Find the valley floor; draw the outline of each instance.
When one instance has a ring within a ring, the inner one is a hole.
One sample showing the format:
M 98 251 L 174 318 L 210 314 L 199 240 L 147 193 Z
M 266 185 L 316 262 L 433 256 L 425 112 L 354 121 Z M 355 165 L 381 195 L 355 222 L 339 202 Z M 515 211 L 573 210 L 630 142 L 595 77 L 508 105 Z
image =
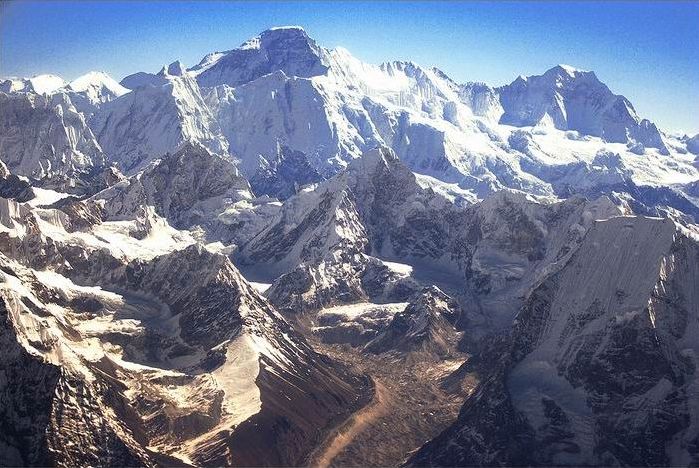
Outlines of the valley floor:
M 317 351 L 345 363 L 355 371 L 370 376 L 374 384 L 374 396 L 370 403 L 358 411 L 326 437 L 325 442 L 319 446 L 309 459 L 309 465 L 322 467 L 341 466 L 399 466 L 406 460 L 409 454 L 440 433 L 455 419 L 464 400 L 476 386 L 472 381 L 456 390 L 446 390 L 441 384 L 444 378 L 450 374 L 469 357 L 465 354 L 460 354 L 449 360 L 430 362 L 402 357 L 389 353 L 376 355 L 363 351 L 361 347 L 323 343 L 305 329 L 305 333 Z

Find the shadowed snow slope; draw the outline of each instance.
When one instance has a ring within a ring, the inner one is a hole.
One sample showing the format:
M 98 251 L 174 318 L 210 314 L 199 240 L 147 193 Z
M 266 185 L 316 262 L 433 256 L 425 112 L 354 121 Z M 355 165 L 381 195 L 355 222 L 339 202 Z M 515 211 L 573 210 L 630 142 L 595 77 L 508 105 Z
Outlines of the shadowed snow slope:
M 5 94 L 0 91 L 0 125 L 3 129 L 0 135 L 0 154 L 4 163 L 15 174 L 37 179 L 56 179 L 58 186 L 62 180 L 65 186 L 75 185 L 77 179 L 83 178 L 92 171 L 105 165 L 105 158 L 99 145 L 87 124 L 83 115 L 76 110 L 68 94 L 60 93 L 49 96 L 32 93 L 21 93 Z

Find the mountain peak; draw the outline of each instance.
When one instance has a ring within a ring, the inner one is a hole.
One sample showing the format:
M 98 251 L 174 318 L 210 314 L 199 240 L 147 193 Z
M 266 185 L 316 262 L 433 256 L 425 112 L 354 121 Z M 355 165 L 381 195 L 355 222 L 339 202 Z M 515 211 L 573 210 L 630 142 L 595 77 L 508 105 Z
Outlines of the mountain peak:
M 265 49 L 283 47 L 297 48 L 296 47 L 316 49 L 318 48 L 315 41 L 311 38 L 301 26 L 282 26 L 268 29 L 262 32 L 256 37 L 245 43 L 253 41 L 257 42 L 261 48 Z
M 559 64 L 554 67 L 550 69 L 547 73 L 552 71 L 565 73 L 570 76 L 574 76 L 579 73 L 587 73 L 587 71 L 568 65 L 563 64 Z
M 562 130 L 574 130 L 586 135 L 598 136 L 609 142 L 622 143 L 637 142 L 666 152 L 667 149 L 657 128 L 649 122 L 643 124 L 629 101 L 623 96 L 614 94 L 607 85 L 598 79 L 594 72 L 581 70 L 567 65 L 558 65 L 541 74 L 517 79 L 509 85 L 499 88 L 501 101 L 504 111 L 499 123 L 517 126 L 534 126 L 549 120 L 555 128 Z
M 129 90 L 118 83 L 105 72 L 99 71 L 92 71 L 82 75 L 69 83 L 67 86 L 70 90 L 77 92 L 84 92 L 88 91 L 92 88 L 101 88 L 111 91 L 116 96 L 124 95 Z
M 238 48 L 221 53 L 209 54 L 214 56 L 219 54 L 224 55 L 240 50 L 252 50 L 267 49 L 280 41 L 285 47 L 302 46 L 306 44 L 313 47 L 317 47 L 315 41 L 309 37 L 305 30 L 299 26 L 280 26 L 278 27 L 273 27 L 263 31 L 256 36 L 242 43 Z
M 60 77 L 52 74 L 41 74 L 36 75 L 31 78 L 9 78 L 0 82 L 0 91 L 7 92 L 34 92 L 38 94 L 50 94 L 63 87 L 68 83 Z
M 186 69 L 181 61 L 177 60 L 166 67 L 164 66 L 158 74 L 158 75 L 163 76 L 182 76 L 186 73 Z
M 316 44 L 301 27 L 296 26 L 274 27 L 264 31 L 257 36 L 245 42 L 237 49 L 209 54 L 203 58 L 201 62 L 189 70 L 196 76 L 200 86 L 212 87 L 224 84 L 235 87 L 276 71 L 282 71 L 288 76 L 293 76 L 307 78 L 327 73 L 327 52 Z
M 590 79 L 599 82 L 594 72 L 584 70 L 563 64 L 559 64 L 549 69 L 541 75 L 528 77 L 528 79 L 535 79 L 540 78 L 571 83 L 579 79 Z
M 262 33 L 263 34 L 269 32 L 273 32 L 286 31 L 294 33 L 301 33 L 305 35 L 307 35 L 307 34 L 303 27 L 295 25 L 288 25 L 286 26 L 280 26 L 272 27 Z
M 58 89 L 64 86 L 67 83 L 61 77 L 51 74 L 41 74 L 29 79 L 34 91 L 40 94 L 49 94 Z

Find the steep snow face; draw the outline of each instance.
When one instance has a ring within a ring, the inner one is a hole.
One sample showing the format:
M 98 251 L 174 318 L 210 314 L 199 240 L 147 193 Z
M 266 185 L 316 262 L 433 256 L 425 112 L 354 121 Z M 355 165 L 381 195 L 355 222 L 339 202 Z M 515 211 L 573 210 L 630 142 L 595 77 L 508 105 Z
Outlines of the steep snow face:
M 570 463 L 594 464 L 602 452 L 601 458 L 614 456 L 614 444 L 608 438 L 633 438 L 634 428 L 616 429 L 614 435 L 607 434 L 604 441 L 595 436 L 594 427 L 598 424 L 609 427 L 618 425 L 617 417 L 628 418 L 632 415 L 614 414 L 620 407 L 610 403 L 616 399 L 632 401 L 651 406 L 661 404 L 677 376 L 667 373 L 672 365 L 665 356 L 666 338 L 658 328 L 675 328 L 683 318 L 676 316 L 677 310 L 656 319 L 653 303 L 653 288 L 661 280 L 660 271 L 664 256 L 669 255 L 676 229 L 671 221 L 622 217 L 596 223 L 570 264 L 559 275 L 533 294 L 519 320 L 542 320 L 541 324 L 525 330 L 520 339 L 524 347 L 522 352 L 531 351 L 510 371 L 508 386 L 515 407 L 523 413 L 532 427 L 541 429 L 547 422 L 547 406 L 558 406 L 570 423 L 570 442 L 581 449 L 576 455 L 552 454 L 556 459 Z M 661 394 L 644 402 L 643 394 L 652 390 L 655 385 L 662 387 Z M 610 401 L 597 403 L 589 397 L 589 393 L 610 395 Z M 626 346 L 635 347 L 635 352 L 627 351 Z M 617 452 L 616 457 L 629 455 Z M 694 316 L 699 310 L 694 310 L 689 313 Z M 607 248 L 598 248 L 604 242 Z
M 359 156 L 364 145 L 361 137 L 347 122 L 340 112 L 336 113 L 332 106 L 327 106 L 328 96 L 314 81 L 304 78 L 289 77 L 280 70 L 233 89 L 224 84 L 206 92 L 206 100 L 217 117 L 224 134 L 230 143 L 231 152 L 241 159 L 241 171 L 251 178 L 260 166 L 260 155 L 269 161 L 276 157 L 278 145 L 302 152 L 316 171 L 326 176 L 342 169 L 347 161 Z
M 279 214 L 272 219 L 268 226 L 246 244 L 239 255 L 244 264 L 254 265 L 259 268 L 269 269 L 269 273 L 275 277 L 291 270 L 302 263 L 313 263 L 321 260 L 334 249 L 341 249 L 353 252 L 362 252 L 365 246 L 366 232 L 359 219 L 354 201 L 346 189 L 336 186 L 342 183 L 342 179 L 332 179 L 331 181 L 308 191 L 304 191 L 288 200 L 283 204 Z
M 57 185 L 76 186 L 76 180 L 105 165 L 105 158 L 100 147 L 82 115 L 76 110 L 67 94 L 59 93 L 49 96 L 30 93 L 0 94 L 0 126 L 4 129 L 0 135 L 0 156 L 12 173 L 36 179 L 54 179 Z
M 688 337 L 695 333 L 698 309 L 696 283 L 699 272 L 699 245 L 668 220 L 633 217 L 619 217 L 596 222 L 567 264 L 532 290 L 514 325 L 509 343 L 492 358 L 489 377 L 465 404 L 456 423 L 436 439 L 422 448 L 411 461 L 415 464 L 458 465 L 466 462 L 479 464 L 632 465 L 647 463 L 663 465 L 690 464 L 696 460 L 697 425 L 694 399 L 696 395 L 695 346 Z
M 503 111 L 498 92 L 493 88 L 483 83 L 471 82 L 460 86 L 459 91 L 459 97 L 472 111 L 476 116 L 486 117 L 489 121 L 497 122 L 502 115 Z
M 517 126 L 531 126 L 548 123 L 561 130 L 574 130 L 586 135 L 598 136 L 609 142 L 625 143 L 634 140 L 648 147 L 658 148 L 667 151 L 661 135 L 655 125 L 647 121 L 641 121 L 630 102 L 622 96 L 614 95 L 605 84 L 599 81 L 594 73 L 578 70 L 568 66 L 560 65 L 549 70 L 541 76 L 520 77 L 510 85 L 499 88 L 504 113 L 500 119 L 500 123 Z
M 221 134 L 218 124 L 201 97 L 198 85 L 192 76 L 186 73 L 172 75 L 164 68 L 158 75 L 154 75 L 150 82 L 102 106 L 90 122 L 101 145 L 111 161 L 117 162 L 125 172 L 134 173 L 151 161 L 168 153 L 175 152 L 184 141 L 196 142 L 204 146 L 212 152 L 221 155 L 228 155 L 228 144 Z
M 296 193 L 304 186 L 322 181 L 322 177 L 310 164 L 304 154 L 280 145 L 275 158 L 270 160 L 262 159 L 259 169 L 250 180 L 253 191 L 257 194 L 267 194 L 283 201 Z
M 299 26 L 270 29 L 242 44 L 238 49 L 210 54 L 203 58 L 201 62 L 190 70 L 202 87 L 212 87 L 225 84 L 232 87 L 238 86 L 275 71 L 283 71 L 286 75 L 306 78 L 323 74 L 327 71 L 325 53 Z
M 699 134 L 698 134 L 693 137 L 688 139 L 687 142 L 687 150 L 692 153 L 696 155 L 699 155 Z
M 69 95 L 76 108 L 87 117 L 91 116 L 102 104 L 114 100 L 130 91 L 118 83 L 107 74 L 103 72 L 95 72 L 93 71 L 83 75 L 67 84 L 63 89 Z

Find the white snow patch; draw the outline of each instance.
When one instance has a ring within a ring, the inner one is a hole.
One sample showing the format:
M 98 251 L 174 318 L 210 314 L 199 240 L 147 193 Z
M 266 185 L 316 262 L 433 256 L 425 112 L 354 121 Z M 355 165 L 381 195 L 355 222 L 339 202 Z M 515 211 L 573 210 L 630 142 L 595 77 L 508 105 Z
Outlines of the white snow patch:
M 248 281 L 249 284 L 258 292 L 262 294 L 263 293 L 272 285 L 272 283 L 268 283 L 258 282 Z
M 228 347 L 226 353 L 226 362 L 211 373 L 225 393 L 223 406 L 225 412 L 222 418 L 222 424 L 229 426 L 236 426 L 259 412 L 261 408 L 260 390 L 255 383 L 260 370 L 259 361 L 259 347 L 251 336 L 246 334 L 240 334 Z
M 50 205 L 60 200 L 69 196 L 69 194 L 55 191 L 53 190 L 40 188 L 38 187 L 33 187 L 32 189 L 36 197 L 27 202 L 30 206 L 35 207 L 45 205 Z
M 383 264 L 393 271 L 401 275 L 405 276 L 409 276 L 412 274 L 413 268 L 411 265 L 407 264 L 389 261 L 385 260 L 381 260 Z

